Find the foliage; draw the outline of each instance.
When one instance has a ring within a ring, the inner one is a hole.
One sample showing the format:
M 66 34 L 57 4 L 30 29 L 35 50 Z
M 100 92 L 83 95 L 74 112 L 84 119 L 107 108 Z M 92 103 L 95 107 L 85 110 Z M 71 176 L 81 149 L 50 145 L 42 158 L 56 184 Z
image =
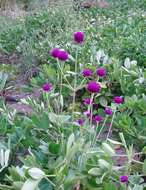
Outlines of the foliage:
M 1 135 L 0 152 L 0 189 L 5 190 L 56 190 L 65 189 L 86 190 L 103 189 L 107 190 L 142 189 L 146 188 L 145 174 L 146 172 L 146 163 L 145 159 L 146 149 L 146 131 L 145 127 L 146 123 L 145 114 L 146 110 L 145 67 L 145 29 L 144 27 L 145 21 L 142 8 L 145 7 L 145 2 L 138 1 L 136 5 L 130 1 L 116 2 L 112 1 L 109 9 L 99 9 L 83 10 L 77 13 L 70 9 L 59 6 L 51 10 L 44 10 L 36 14 L 27 17 L 23 20 L 17 22 L 11 27 L 6 28 L 0 32 L 0 45 L 3 51 L 9 53 L 15 51 L 22 56 L 25 69 L 31 69 L 36 63 L 40 70 L 38 75 L 30 79 L 27 88 L 31 92 L 36 88 L 39 92 L 39 97 L 34 97 L 33 94 L 19 102 L 20 105 L 28 105 L 33 111 L 29 114 L 21 114 L 16 110 L 12 109 L 5 101 L 1 100 L 0 115 L 0 131 Z M 8 85 L 10 73 L 5 71 L 0 73 L 0 91 L 3 91 Z M 53 56 L 50 52 L 55 47 L 59 48 L 59 53 L 64 49 L 68 56 L 66 60 L 61 60 Z M 85 40 L 80 43 L 73 39 L 73 33 L 79 29 L 84 31 L 85 36 Z M 87 76 L 83 75 L 83 70 L 87 68 L 92 70 L 91 75 Z M 103 77 L 96 72 L 98 68 L 103 68 L 106 73 Z M 91 91 L 88 85 L 92 81 L 95 81 Z M 111 108 L 111 113 L 107 114 L 104 108 Z M 122 181 L 126 176 L 127 181 Z M 118 101 L 114 100 L 116 96 Z M 96 85 L 99 87 L 97 91 Z

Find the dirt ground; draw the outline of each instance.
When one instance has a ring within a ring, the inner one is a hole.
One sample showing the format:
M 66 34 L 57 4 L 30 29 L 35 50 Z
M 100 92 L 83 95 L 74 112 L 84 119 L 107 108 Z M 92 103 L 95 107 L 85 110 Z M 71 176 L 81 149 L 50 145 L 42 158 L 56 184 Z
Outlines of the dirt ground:
M 26 16 L 34 12 L 39 11 L 40 7 L 41 7 L 42 10 L 45 6 L 46 8 L 46 2 L 49 7 L 59 4 L 68 4 L 72 6 L 72 2 L 74 1 L 68 0 L 46 0 L 41 2 L 45 2 L 41 6 L 36 3 L 32 5 L 31 4 L 31 8 L 28 8 L 28 7 L 24 5 L 18 6 L 15 0 L 14 3 L 6 4 L 5 4 L 1 6 L 1 0 L 0 3 L 0 15 L 3 16 L 11 17 L 12 19 L 21 18 Z M 109 3 L 105 0 L 84 0 L 83 2 L 82 0 L 81 6 L 85 8 L 99 7 L 100 8 L 107 8 L 109 7 Z

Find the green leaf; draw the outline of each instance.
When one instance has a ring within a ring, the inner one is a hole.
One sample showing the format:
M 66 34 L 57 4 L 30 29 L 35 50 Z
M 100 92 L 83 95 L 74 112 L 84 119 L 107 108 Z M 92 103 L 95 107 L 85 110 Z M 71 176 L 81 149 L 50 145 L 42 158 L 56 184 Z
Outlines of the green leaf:
M 0 73 L 0 90 L 3 90 L 5 86 L 8 79 L 8 74 L 1 72 Z
M 54 113 L 49 113 L 49 118 L 52 123 L 56 123 L 57 125 L 58 120 L 58 116 Z
M 114 156 L 115 155 L 115 151 L 114 150 L 110 145 L 106 143 L 102 143 L 102 148 L 105 153 L 110 156 Z
M 18 167 L 16 169 L 13 165 L 10 169 L 9 167 L 9 173 L 13 181 L 21 181 L 21 180 L 24 176 L 25 174 L 23 170 Z
M 105 97 L 103 97 L 103 96 L 99 98 L 99 103 L 102 105 L 100 106 L 106 107 L 108 103 Z
M 45 174 L 41 169 L 37 168 L 32 168 L 28 170 L 28 172 L 29 176 L 36 180 L 43 179 L 41 178 L 45 177 Z
M 0 152 L 0 164 L 2 168 L 5 164 L 5 156 L 4 149 L 1 149 Z
M 15 182 L 14 181 L 13 186 L 15 190 L 20 190 L 23 185 L 23 182 Z
M 74 143 L 72 147 L 70 148 L 72 149 L 68 149 L 68 151 L 66 155 L 66 160 L 68 164 L 69 164 L 72 159 L 74 159 L 75 154 L 80 150 L 82 145 L 81 142 L 77 142 L 75 143 Z
M 35 114 L 34 115 L 33 114 L 31 118 L 34 124 L 37 128 L 44 128 L 44 129 L 48 128 L 49 124 L 49 121 L 48 114 L 46 114 L 45 111 L 41 117 Z
M 146 174 L 146 160 L 145 158 L 142 170 L 145 176 Z
M 135 185 L 133 188 L 133 190 L 143 190 L 143 185 Z
M 124 146 L 126 147 L 127 146 L 123 133 L 119 133 L 119 135 Z
M 21 190 L 36 190 L 36 188 L 37 188 L 40 181 L 41 180 L 38 180 L 28 179 L 24 184 Z
M 105 82 L 101 82 L 100 84 L 101 88 L 107 88 L 107 86 Z
M 143 153 L 146 154 L 146 145 L 142 150 Z
M 128 176 L 130 177 L 128 178 L 130 183 L 134 185 L 139 184 L 140 184 L 144 183 L 144 179 L 141 177 L 137 175 L 130 175 L 132 176 Z
M 102 175 L 102 172 L 100 168 L 91 168 L 88 172 L 88 174 L 95 176 L 99 176 Z
M 99 166 L 100 168 L 104 169 L 108 169 L 112 166 L 109 165 L 111 164 L 105 160 L 101 159 L 98 160 Z
M 54 113 L 49 113 L 49 120 L 53 123 L 54 123 L 58 125 L 62 125 L 60 124 L 67 123 L 69 121 L 70 117 L 70 115 L 58 115 Z
M 25 159 L 22 157 L 20 157 L 20 160 L 25 166 L 30 167 L 38 167 L 38 164 L 35 156 L 33 155 L 28 155 Z
M 122 143 L 111 139 L 108 139 L 109 142 L 115 145 L 122 145 Z
M 43 70 L 47 75 L 48 76 L 52 76 L 50 77 L 55 76 L 56 72 L 56 70 L 48 65 L 46 64 L 43 65 Z
M 102 184 L 103 180 L 103 178 L 101 177 L 97 177 L 96 180 L 97 185 L 98 184 Z
M 5 168 L 8 166 L 9 157 L 10 153 L 10 150 L 9 149 L 5 150 L 4 149 L 0 149 L 0 172 Z
M 53 154 L 58 154 L 61 146 L 60 144 L 53 143 L 49 143 L 49 151 Z
M 104 190 L 117 190 L 117 189 L 114 183 L 112 182 L 108 182 L 110 183 L 106 183 L 104 186 Z
M 52 186 L 46 179 L 42 179 L 40 183 L 39 184 L 39 190 L 53 190 L 53 188 Z
M 67 154 L 68 154 L 75 141 L 75 137 L 74 134 L 71 134 L 68 139 L 67 148 Z
M 62 108 L 64 104 L 64 100 L 62 95 L 60 95 L 60 104 Z

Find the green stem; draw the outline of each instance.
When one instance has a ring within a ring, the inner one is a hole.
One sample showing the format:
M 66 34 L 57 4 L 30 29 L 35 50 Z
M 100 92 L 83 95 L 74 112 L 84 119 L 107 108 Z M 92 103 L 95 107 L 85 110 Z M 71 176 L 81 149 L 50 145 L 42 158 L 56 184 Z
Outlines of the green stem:
M 13 187 L 1 184 L 0 183 L 0 188 L 1 190 L 5 189 L 9 189 L 7 190 L 12 189 L 13 189 Z
M 63 82 L 62 75 L 61 73 L 60 80 L 60 113 L 62 113 L 63 107 L 62 103 L 61 105 L 62 97 L 62 84 Z
M 102 131 L 105 126 L 105 124 L 108 118 L 108 117 L 107 115 L 102 126 L 97 136 L 97 140 L 100 136 Z
M 93 140 L 92 147 L 93 145 L 93 148 L 96 143 L 97 133 L 97 129 L 99 125 L 99 121 L 95 127 L 95 134 Z
M 53 186 L 55 187 L 56 186 L 50 179 L 46 177 L 45 179 Z
M 52 175 L 54 174 L 50 175 L 45 175 L 48 177 L 56 177 L 56 175 Z
M 77 79 L 77 65 L 78 53 L 78 49 L 76 49 L 76 53 L 75 64 L 75 74 L 74 83 L 73 96 L 73 111 L 74 113 L 75 105 L 76 97 L 76 93 Z
M 49 93 L 45 92 L 45 94 L 44 94 L 46 98 L 47 102 L 48 110 L 49 108 L 50 112 L 54 112 L 53 111 L 51 107 L 49 97 Z
M 92 128 L 92 123 L 93 109 L 93 105 L 94 93 L 92 93 L 91 96 L 90 101 L 90 105 L 88 107 L 88 111 L 91 115 L 90 116 L 90 120 L 89 125 L 90 123 L 90 128 Z M 90 142 L 92 142 L 92 134 L 90 131 Z
M 110 125 L 106 139 L 106 142 L 109 137 L 111 132 L 114 119 L 115 118 L 116 108 L 115 108 L 112 119 Z
M 91 113 L 90 123 L 90 127 L 92 127 L 92 123 L 93 111 L 93 105 L 94 93 L 91 94 L 90 104 L 88 109 L 89 113 Z
M 125 184 L 126 186 L 126 190 L 128 190 L 128 186 L 129 185 Z
M 143 165 L 145 163 L 135 160 L 134 158 L 132 161 L 139 164 Z
M 78 89 L 80 89 L 84 83 L 84 81 L 87 79 L 84 78 L 81 82 L 79 86 L 78 85 Z
M 64 74 L 64 73 L 59 63 L 59 61 L 57 61 L 58 67 L 60 69 L 62 77 Z M 69 86 L 70 89 L 73 89 L 73 87 L 72 87 L 67 79 L 67 78 L 64 77 L 65 80 Z
M 60 113 L 62 113 L 63 105 L 61 104 L 62 98 L 62 87 L 63 81 L 63 77 L 62 77 L 64 72 L 63 71 L 64 65 L 62 62 L 63 65 L 60 65 L 59 60 L 57 61 L 60 69 L 60 100 L 59 105 L 60 109 Z

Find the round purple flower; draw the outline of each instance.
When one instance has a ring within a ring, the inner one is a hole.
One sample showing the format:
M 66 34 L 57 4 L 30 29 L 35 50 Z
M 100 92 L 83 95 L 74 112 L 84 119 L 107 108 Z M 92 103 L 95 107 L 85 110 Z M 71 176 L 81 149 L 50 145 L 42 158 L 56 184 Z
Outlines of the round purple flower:
M 113 112 L 112 109 L 107 107 L 106 109 L 105 107 L 105 113 L 110 116 L 114 113 Z
M 85 98 L 83 101 L 83 102 L 85 105 L 89 105 L 93 103 L 93 99 L 92 101 L 91 98 Z
M 99 77 L 105 77 L 106 75 L 106 69 L 103 67 L 99 67 L 101 68 L 98 68 L 96 72 Z
M 94 120 L 97 122 L 99 122 L 103 121 L 103 117 L 99 115 L 95 115 L 97 116 L 94 116 Z
M 52 89 L 53 88 L 51 83 L 47 83 L 42 86 L 44 87 L 42 87 L 45 92 L 50 92 Z
M 67 61 L 69 59 L 69 55 L 67 51 L 63 50 L 59 50 L 58 56 L 57 56 L 59 60 L 63 61 Z
M 93 72 L 91 69 L 85 68 L 87 69 L 84 69 L 82 73 L 84 77 L 88 77 L 92 76 Z
M 84 42 L 85 38 L 85 36 L 84 32 L 80 31 L 76 32 L 74 34 L 74 40 L 76 43 L 80 43 L 80 44 Z
M 58 53 L 59 55 L 60 49 L 58 48 L 53 48 L 50 53 L 51 56 L 55 58 L 58 58 Z
M 98 82 L 94 81 L 90 81 L 87 86 L 87 90 L 92 93 L 96 93 L 100 92 L 101 88 L 100 84 Z
M 122 176 L 120 176 L 120 182 L 125 183 L 129 182 L 128 181 L 128 176 L 124 175 Z
M 81 126 L 83 126 L 85 122 L 85 120 L 81 118 L 79 119 L 78 120 L 78 124 Z
M 114 98 L 114 102 L 117 104 L 122 104 L 124 101 L 123 97 L 119 96 L 115 96 Z

